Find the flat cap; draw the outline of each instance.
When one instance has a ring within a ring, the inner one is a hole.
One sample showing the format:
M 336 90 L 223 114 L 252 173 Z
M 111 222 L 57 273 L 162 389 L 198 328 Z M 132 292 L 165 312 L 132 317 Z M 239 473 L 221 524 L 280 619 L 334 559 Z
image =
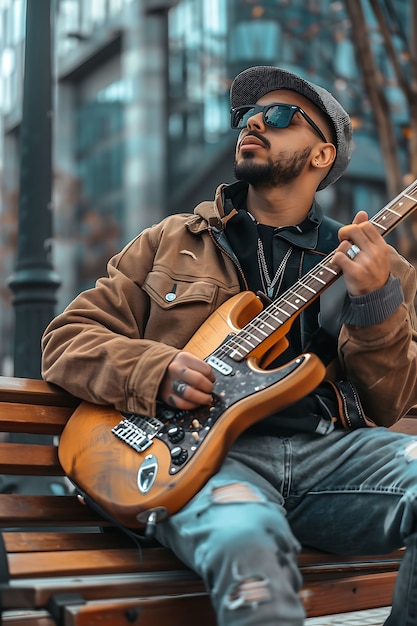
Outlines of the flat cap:
M 320 184 L 318 190 L 323 189 L 333 183 L 340 178 L 346 169 L 351 159 L 352 151 L 352 127 L 349 115 L 331 93 L 325 89 L 306 80 L 295 74 L 280 68 L 269 66 L 255 66 L 247 69 L 238 74 L 231 85 L 230 94 L 230 100 L 232 108 L 248 104 L 254 104 L 264 95 L 274 90 L 285 89 L 294 91 L 305 97 L 318 107 L 327 117 L 333 126 L 336 140 L 336 158 L 330 171 Z

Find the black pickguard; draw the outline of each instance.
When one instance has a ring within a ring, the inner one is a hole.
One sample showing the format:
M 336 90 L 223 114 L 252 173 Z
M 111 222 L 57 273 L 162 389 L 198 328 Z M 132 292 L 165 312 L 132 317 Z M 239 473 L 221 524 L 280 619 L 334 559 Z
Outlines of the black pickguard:
M 156 417 L 160 424 L 160 428 L 155 436 L 169 447 L 172 459 L 170 473 L 175 474 L 181 470 L 197 451 L 211 431 L 213 427 L 226 410 L 243 399 L 259 392 L 282 380 L 302 365 L 305 358 L 301 355 L 298 359 L 275 370 L 269 370 L 256 371 L 249 367 L 246 360 L 237 362 L 226 356 L 220 359 L 231 372 L 225 374 L 216 370 L 216 380 L 214 385 L 213 402 L 210 406 L 202 406 L 193 411 L 177 410 L 161 403 L 158 407 Z M 136 420 L 139 416 L 133 414 L 124 418 Z M 140 419 L 145 421 L 149 419 L 141 415 Z M 265 416 L 260 416 L 259 420 Z

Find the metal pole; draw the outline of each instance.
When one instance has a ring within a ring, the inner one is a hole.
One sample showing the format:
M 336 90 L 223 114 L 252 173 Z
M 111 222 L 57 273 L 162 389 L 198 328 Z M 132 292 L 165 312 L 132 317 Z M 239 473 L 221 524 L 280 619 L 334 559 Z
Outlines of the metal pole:
M 51 255 L 52 228 L 51 189 L 52 150 L 51 146 L 52 128 L 51 24 L 51 0 L 27 0 L 26 29 L 22 119 L 20 130 L 20 182 L 17 262 L 15 272 L 8 282 L 14 296 L 15 320 L 14 353 L 14 376 L 40 379 L 41 337 L 46 326 L 55 314 L 56 294 L 60 281 L 52 266 Z

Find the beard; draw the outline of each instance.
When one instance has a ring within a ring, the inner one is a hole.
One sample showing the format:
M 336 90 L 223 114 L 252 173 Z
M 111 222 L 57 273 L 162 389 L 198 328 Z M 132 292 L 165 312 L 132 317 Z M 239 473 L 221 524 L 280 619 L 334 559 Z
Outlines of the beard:
M 311 147 L 308 147 L 303 150 L 294 153 L 289 156 L 287 152 L 281 152 L 277 161 L 270 159 L 265 163 L 257 163 L 253 161 L 254 152 L 246 152 L 243 160 L 238 164 L 235 160 L 234 169 L 234 173 L 237 180 L 243 181 L 255 187 L 273 187 L 279 185 L 288 184 L 292 182 L 299 176 L 308 160 L 311 153 Z

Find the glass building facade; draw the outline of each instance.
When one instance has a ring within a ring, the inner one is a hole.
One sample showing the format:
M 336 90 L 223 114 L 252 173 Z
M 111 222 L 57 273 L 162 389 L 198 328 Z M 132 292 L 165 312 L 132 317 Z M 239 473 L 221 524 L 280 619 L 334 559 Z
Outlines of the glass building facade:
M 58 294 L 57 312 L 105 272 L 106 260 L 141 230 L 172 212 L 191 211 L 199 201 L 212 198 L 217 183 L 233 181 L 233 155 L 236 136 L 229 126 L 229 87 L 236 73 L 252 65 L 278 65 L 296 72 L 332 91 L 352 116 L 355 128 L 355 152 L 346 176 L 329 189 L 320 192 L 320 201 L 329 214 L 345 222 L 361 207 L 373 215 L 386 201 L 383 167 L 371 111 L 363 90 L 351 39 L 351 27 L 342 1 L 320 0 L 51 0 L 53 42 L 53 182 L 54 266 L 63 283 Z M 19 127 L 21 122 L 26 0 L 0 0 L 0 374 L 12 374 L 13 306 L 7 283 L 15 264 L 19 194 Z M 384 80 L 398 134 L 408 124 L 407 109 L 387 61 L 385 49 L 369 7 L 364 3 L 373 45 Z M 402 46 L 401 29 L 408 22 L 408 1 L 397 0 L 398 46 Z

